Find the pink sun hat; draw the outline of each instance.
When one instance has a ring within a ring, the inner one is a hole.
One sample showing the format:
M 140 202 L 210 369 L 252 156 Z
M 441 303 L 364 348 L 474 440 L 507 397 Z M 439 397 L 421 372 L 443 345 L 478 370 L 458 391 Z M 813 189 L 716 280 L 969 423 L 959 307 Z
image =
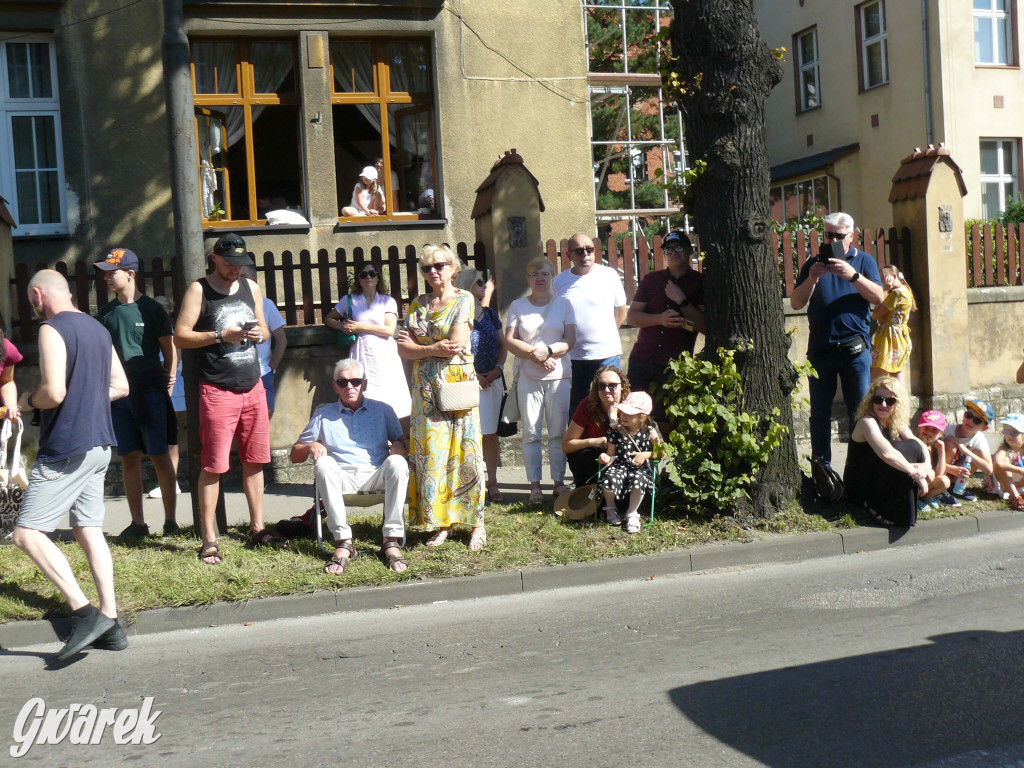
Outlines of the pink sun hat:
M 653 411 L 653 403 L 649 394 L 643 391 L 637 391 L 632 393 L 617 406 L 620 413 L 631 414 L 635 414 L 642 413 L 648 415 Z
M 936 428 L 944 431 L 947 425 L 946 419 L 942 413 L 936 410 L 929 410 L 922 413 L 918 424 L 918 428 L 927 426 Z

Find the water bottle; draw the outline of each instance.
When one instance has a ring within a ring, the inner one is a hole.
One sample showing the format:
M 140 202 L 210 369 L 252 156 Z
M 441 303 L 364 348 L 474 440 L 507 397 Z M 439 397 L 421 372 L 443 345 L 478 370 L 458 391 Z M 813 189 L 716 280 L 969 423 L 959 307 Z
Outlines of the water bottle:
M 962 461 L 958 465 L 963 467 L 968 471 L 964 475 L 957 477 L 951 492 L 957 495 L 962 495 L 966 488 L 968 478 L 970 474 L 971 458 L 969 455 L 965 455 Z

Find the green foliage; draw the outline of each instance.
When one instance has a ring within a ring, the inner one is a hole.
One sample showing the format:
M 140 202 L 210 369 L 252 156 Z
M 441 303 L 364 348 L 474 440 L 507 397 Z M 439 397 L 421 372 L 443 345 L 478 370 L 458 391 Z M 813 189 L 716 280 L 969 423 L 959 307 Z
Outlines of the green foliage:
M 800 218 L 791 220 L 784 224 L 774 220 L 769 220 L 769 227 L 774 231 L 780 234 L 787 231 L 795 234 L 798 230 L 818 230 L 819 233 L 823 232 L 824 222 L 824 216 L 813 210 L 807 210 Z
M 741 376 L 735 361 L 736 350 L 719 348 L 715 356 L 700 360 L 686 353 L 669 363 L 672 374 L 661 390 L 671 428 L 664 447 L 665 465 L 669 477 L 678 487 L 678 495 L 689 509 L 710 512 L 728 511 L 750 496 L 749 490 L 772 453 L 781 443 L 788 428 L 778 423 L 778 408 L 766 416 L 744 410 Z
M 1024 223 L 1024 197 L 1018 196 L 1017 201 L 1008 202 L 1005 209 L 1000 217 L 1000 221 L 1005 224 L 1017 224 Z

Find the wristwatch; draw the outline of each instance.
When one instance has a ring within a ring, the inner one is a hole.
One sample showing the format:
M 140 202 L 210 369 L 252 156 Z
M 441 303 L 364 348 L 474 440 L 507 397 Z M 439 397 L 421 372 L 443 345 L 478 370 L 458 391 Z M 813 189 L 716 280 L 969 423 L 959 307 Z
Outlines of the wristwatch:
M 860 273 L 855 271 L 853 275 L 849 280 L 850 283 L 854 283 L 860 279 L 861 277 Z
M 549 344 L 545 343 L 545 345 L 547 349 L 549 358 L 553 356 L 553 352 L 551 347 Z

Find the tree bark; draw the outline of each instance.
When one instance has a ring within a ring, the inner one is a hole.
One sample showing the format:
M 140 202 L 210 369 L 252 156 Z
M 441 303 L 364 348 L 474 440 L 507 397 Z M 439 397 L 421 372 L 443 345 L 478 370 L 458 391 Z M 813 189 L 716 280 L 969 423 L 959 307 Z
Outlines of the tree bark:
M 797 376 L 787 356 L 790 340 L 785 331 L 782 287 L 775 255 L 771 252 L 768 203 L 769 171 L 765 139 L 764 105 L 773 87 L 782 79 L 781 64 L 759 36 L 758 22 L 750 0 L 673 0 L 675 12 L 671 27 L 671 41 L 682 92 L 675 92 L 684 117 L 686 145 L 693 165 L 699 160 L 708 164 L 691 185 L 688 211 L 693 215 L 703 257 L 706 300 L 706 349 L 711 355 L 720 347 L 736 348 L 745 342 L 753 342 L 752 349 L 736 356 L 743 383 L 745 410 L 765 415 L 778 408 L 780 422 L 790 428 L 788 436 L 771 457 L 752 489 L 752 501 L 735 511 L 738 516 L 768 517 L 799 493 L 800 477 L 792 429 L 792 392 Z

